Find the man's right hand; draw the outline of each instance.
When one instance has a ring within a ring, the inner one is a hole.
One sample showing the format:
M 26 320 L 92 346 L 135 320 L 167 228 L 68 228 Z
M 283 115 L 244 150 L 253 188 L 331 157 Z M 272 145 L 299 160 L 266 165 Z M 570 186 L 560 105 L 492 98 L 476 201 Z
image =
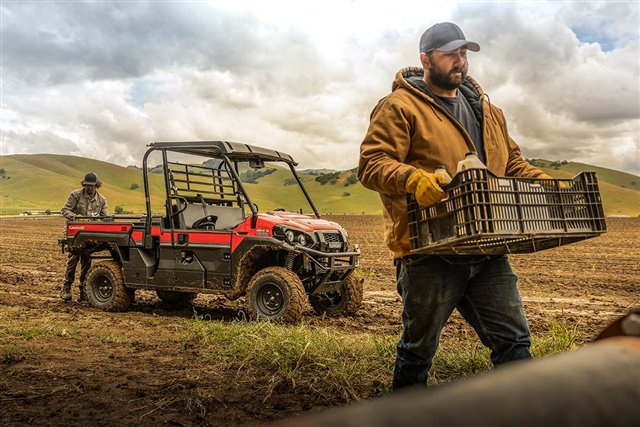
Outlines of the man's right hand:
M 447 194 L 440 186 L 442 183 L 435 174 L 426 172 L 425 170 L 419 169 L 412 173 L 406 182 L 405 186 L 406 192 L 414 193 L 417 201 L 421 206 L 430 206 L 445 198 Z

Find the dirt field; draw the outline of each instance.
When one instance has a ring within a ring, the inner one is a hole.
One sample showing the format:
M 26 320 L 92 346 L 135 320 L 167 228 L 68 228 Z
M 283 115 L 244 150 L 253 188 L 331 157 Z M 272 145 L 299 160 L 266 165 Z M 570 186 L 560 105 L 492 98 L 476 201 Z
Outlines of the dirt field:
M 233 425 L 277 419 L 308 410 L 315 406 L 313 397 L 275 392 L 265 403 L 262 394 L 237 372 L 210 371 L 196 356 L 196 350 L 175 337 L 177 326 L 193 313 L 166 310 L 152 292 L 137 292 L 135 304 L 128 313 L 107 313 L 92 308 L 86 303 L 63 303 L 58 297 L 66 259 L 56 244 L 65 223 L 59 218 L 0 218 L 0 325 L 10 325 L 14 335 L 21 331 L 29 352 L 12 354 L 14 343 L 0 339 L 0 425 Z M 640 218 L 614 218 L 607 221 L 609 232 L 598 238 L 534 254 L 511 256 L 532 330 L 536 334 L 545 333 L 553 319 L 577 326 L 579 343 L 588 341 L 616 317 L 640 306 Z M 383 243 L 381 218 L 376 216 L 339 216 L 333 218 L 348 228 L 352 240 L 359 243 L 363 253 L 360 273 L 365 279 L 364 307 L 354 319 L 321 319 L 308 313 L 305 321 L 311 324 L 352 332 L 395 334 L 400 332 L 400 301 L 395 292 L 394 271 L 390 255 Z M 231 303 L 218 296 L 199 296 L 196 300 L 197 311 L 214 319 L 234 319 L 242 316 L 242 301 Z M 454 316 L 445 329 L 443 338 L 470 332 L 458 316 Z M 176 400 L 176 396 L 186 395 L 195 388 L 201 396 L 210 396 L 205 400 Z

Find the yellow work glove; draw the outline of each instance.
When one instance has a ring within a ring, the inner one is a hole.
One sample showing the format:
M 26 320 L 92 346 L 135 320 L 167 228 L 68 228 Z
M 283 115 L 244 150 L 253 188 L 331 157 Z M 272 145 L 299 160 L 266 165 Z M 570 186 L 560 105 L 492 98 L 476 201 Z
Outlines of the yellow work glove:
M 412 173 L 406 182 L 405 187 L 406 191 L 410 193 L 414 193 L 417 201 L 421 206 L 430 206 L 445 198 L 447 194 L 440 186 L 442 183 L 435 174 L 426 172 L 425 170 L 419 169 Z
M 545 173 L 540 174 L 537 178 L 546 180 L 549 179 L 553 180 L 555 178 Z M 564 181 L 560 181 L 558 182 L 559 188 L 568 188 L 568 184 Z M 538 181 L 540 184 L 546 187 L 548 186 L 550 187 L 554 186 L 551 183 Z

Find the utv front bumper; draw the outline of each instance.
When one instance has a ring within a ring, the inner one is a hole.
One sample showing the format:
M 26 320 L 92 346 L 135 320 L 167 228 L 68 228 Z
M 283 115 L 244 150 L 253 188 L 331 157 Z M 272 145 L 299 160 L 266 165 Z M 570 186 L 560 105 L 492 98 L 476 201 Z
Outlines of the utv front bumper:
M 283 243 L 284 247 L 291 252 L 303 254 L 315 268 L 315 278 L 309 294 L 319 294 L 339 290 L 342 284 L 352 274 L 353 270 L 359 266 L 359 258 L 361 253 L 357 245 L 352 251 L 340 252 L 326 252 L 320 251 L 299 245 L 291 245 L 287 243 Z

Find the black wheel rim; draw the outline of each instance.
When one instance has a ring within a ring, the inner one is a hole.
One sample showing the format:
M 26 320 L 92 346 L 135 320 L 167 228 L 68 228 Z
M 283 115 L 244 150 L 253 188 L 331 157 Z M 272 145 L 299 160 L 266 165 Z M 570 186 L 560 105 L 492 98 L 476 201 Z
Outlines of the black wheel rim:
M 334 292 L 329 292 L 320 297 L 323 304 L 325 308 L 329 309 L 338 307 L 342 301 L 342 292 L 332 291 Z
M 113 295 L 114 291 L 114 285 L 110 278 L 105 275 L 100 275 L 95 281 L 92 290 L 94 295 L 96 299 L 99 303 L 106 303 L 110 301 Z
M 285 300 L 282 290 L 280 287 L 273 283 L 267 283 L 260 288 L 257 295 L 257 305 L 261 313 L 259 313 L 270 317 L 278 314 L 283 309 Z
M 338 306 L 339 306 L 342 301 L 343 297 L 342 292 L 330 292 L 328 295 L 328 299 L 330 302 L 330 307 L 334 308 Z

